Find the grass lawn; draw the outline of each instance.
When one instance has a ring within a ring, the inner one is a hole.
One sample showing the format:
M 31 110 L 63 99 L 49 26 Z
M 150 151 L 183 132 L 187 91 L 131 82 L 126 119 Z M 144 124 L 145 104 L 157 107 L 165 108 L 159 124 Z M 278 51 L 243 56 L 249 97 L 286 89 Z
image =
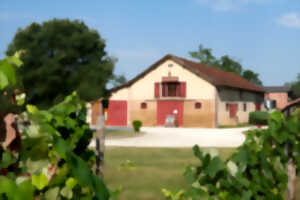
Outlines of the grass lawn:
M 105 177 L 105 182 L 112 191 L 122 184 L 123 190 L 119 196 L 119 200 L 153 200 L 164 199 L 160 189 L 164 188 L 174 190 L 187 188 L 188 185 L 183 175 L 185 167 L 190 164 L 197 164 L 198 162 L 196 157 L 194 156 L 191 148 L 139 148 L 117 147 L 106 147 L 105 152 L 105 167 L 104 171 Z M 230 155 L 235 150 L 232 148 L 219 148 L 220 156 L 224 159 Z M 126 160 L 130 160 L 135 166 L 134 170 L 127 167 L 120 169 L 122 163 L 126 162 Z M 298 190 L 300 192 L 300 180 L 299 178 Z
M 135 137 L 141 136 L 145 133 L 140 132 L 142 133 L 136 133 L 131 129 L 106 129 L 105 128 L 104 133 L 107 138 L 118 138 Z
M 174 190 L 184 188 L 188 186 L 184 176 L 183 175 L 185 167 L 190 164 L 198 164 L 197 158 L 193 156 L 192 148 L 142 148 L 106 147 L 105 152 L 105 167 L 104 171 L 105 177 L 105 182 L 109 187 L 110 189 L 114 189 L 121 185 L 124 187 L 119 197 L 120 200 L 131 200 L 138 199 L 136 200 L 164 199 L 160 189 L 164 188 Z M 234 150 L 230 148 L 221 148 L 219 151 L 222 158 L 228 157 Z M 120 169 L 120 164 L 127 161 L 125 160 L 129 160 L 136 165 L 136 169 L 124 168 Z

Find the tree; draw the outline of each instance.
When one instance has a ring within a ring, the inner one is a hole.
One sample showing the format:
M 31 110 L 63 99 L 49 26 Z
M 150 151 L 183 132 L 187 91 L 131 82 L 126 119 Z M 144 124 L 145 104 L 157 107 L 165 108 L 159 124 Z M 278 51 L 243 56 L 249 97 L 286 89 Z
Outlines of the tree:
M 257 85 L 262 85 L 262 83 L 260 79 L 258 78 L 259 74 L 257 73 L 252 72 L 254 71 L 249 70 L 245 70 L 244 72 L 243 70 L 242 77 L 253 83 Z
M 14 38 L 7 51 L 7 55 L 11 55 L 20 50 L 26 52 L 21 55 L 21 59 L 25 65 L 17 71 L 21 77 L 23 85 L 23 89 L 26 93 L 26 103 L 36 105 L 40 108 L 48 108 L 57 103 L 62 101 L 64 97 L 76 91 L 80 98 L 87 101 L 95 100 L 102 96 L 106 96 L 107 92 L 105 88 L 107 83 L 112 77 L 115 60 L 107 55 L 105 48 L 105 41 L 102 39 L 97 31 L 89 29 L 83 22 L 77 20 L 71 21 L 67 19 L 54 19 L 41 24 L 33 23 L 23 29 L 19 29 Z
M 220 58 L 219 67 L 219 68 L 225 71 L 232 72 L 237 74 L 240 75 L 242 74 L 242 69 L 243 71 L 241 64 L 238 62 L 229 57 L 230 56 L 225 55 Z
M 203 45 L 200 45 L 197 51 L 192 51 L 188 53 L 191 57 L 196 59 L 200 61 L 200 63 L 204 64 L 210 67 L 214 67 L 228 72 L 232 72 L 237 74 L 241 76 L 251 82 L 258 85 L 262 85 L 262 81 L 258 78 L 259 74 L 254 72 L 250 70 L 244 70 L 241 64 L 237 61 L 227 55 L 222 56 L 219 60 L 212 54 L 212 49 L 206 48 L 205 49 Z
M 127 81 L 126 77 L 122 74 L 123 75 L 114 75 L 112 79 L 111 80 L 112 86 L 115 87 L 119 86 L 126 83 Z
M 291 82 L 290 84 L 291 88 L 292 98 L 300 98 L 300 73 L 298 73 L 297 78 L 295 82 Z
M 194 58 L 200 61 L 200 63 L 205 64 L 210 66 L 214 66 L 218 65 L 216 58 L 212 55 L 212 49 L 206 48 L 201 44 L 200 43 L 198 50 L 199 51 L 193 51 L 189 52 L 189 55 Z

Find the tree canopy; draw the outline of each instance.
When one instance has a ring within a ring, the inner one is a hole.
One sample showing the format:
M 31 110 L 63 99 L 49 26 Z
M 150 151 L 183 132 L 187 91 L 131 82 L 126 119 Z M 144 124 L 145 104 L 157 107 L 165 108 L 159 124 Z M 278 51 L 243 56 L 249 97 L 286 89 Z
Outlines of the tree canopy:
M 123 75 L 113 75 L 113 78 L 111 79 L 111 83 L 113 87 L 115 87 L 125 84 L 127 81 L 126 77 L 124 76 L 126 75 L 121 74 Z
M 300 73 L 298 73 L 296 80 L 296 81 L 291 82 L 284 84 L 290 87 L 291 89 L 291 96 L 293 99 L 300 98 Z
M 24 52 L 20 58 L 23 62 L 23 67 L 18 69 L 18 73 L 22 79 L 23 89 L 26 93 L 26 103 L 36 105 L 41 108 L 47 108 L 63 100 L 65 96 L 69 95 L 75 90 L 82 100 L 91 101 L 107 95 L 106 86 L 107 82 L 112 78 L 115 60 L 107 55 L 105 42 L 96 30 L 89 29 L 83 22 L 76 20 L 72 21 L 67 19 L 54 19 L 41 23 L 33 23 L 23 29 L 19 29 L 7 50 L 7 55 L 11 55 L 20 50 Z
M 241 64 L 237 61 L 227 55 L 222 56 L 219 60 L 212 53 L 212 49 L 208 48 L 204 48 L 204 46 L 203 45 L 199 45 L 199 47 L 197 51 L 193 51 L 189 52 L 189 55 L 194 58 L 200 61 L 200 63 L 204 64 L 211 67 L 215 67 L 228 72 L 232 72 L 237 74 L 241 76 L 251 82 L 257 85 L 262 85 L 262 83 L 260 79 L 259 78 L 259 74 L 254 72 L 250 70 L 244 70 Z
M 262 85 L 262 83 L 260 79 L 258 78 L 259 76 L 259 74 L 254 72 L 250 70 L 246 70 L 242 72 L 242 77 L 253 83 L 257 85 Z

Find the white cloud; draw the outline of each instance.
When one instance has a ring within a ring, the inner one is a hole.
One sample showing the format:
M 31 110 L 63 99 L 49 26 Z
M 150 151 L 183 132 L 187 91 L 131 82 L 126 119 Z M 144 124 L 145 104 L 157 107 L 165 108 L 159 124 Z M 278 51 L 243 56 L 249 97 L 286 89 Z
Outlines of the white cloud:
M 257 4 L 264 3 L 272 0 L 195 0 L 199 3 L 203 5 L 207 5 L 217 11 L 225 11 L 236 10 L 246 5 L 253 4 Z
M 291 13 L 287 13 L 283 15 L 278 19 L 278 23 L 283 26 L 291 28 L 300 28 L 300 16 L 299 14 L 294 12 L 289 12 Z

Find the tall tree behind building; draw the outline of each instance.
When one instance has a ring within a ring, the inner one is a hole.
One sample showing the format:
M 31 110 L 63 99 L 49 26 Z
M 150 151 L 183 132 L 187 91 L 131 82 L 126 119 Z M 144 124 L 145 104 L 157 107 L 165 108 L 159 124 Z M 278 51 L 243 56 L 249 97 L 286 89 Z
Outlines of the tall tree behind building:
M 205 66 L 214 67 L 228 72 L 232 72 L 237 74 L 251 82 L 257 85 L 262 85 L 262 83 L 260 79 L 259 78 L 259 74 L 254 72 L 250 70 L 244 70 L 241 64 L 237 61 L 227 55 L 222 56 L 219 60 L 213 55 L 212 50 L 213 49 L 208 48 L 204 48 L 204 46 L 203 45 L 199 45 L 199 47 L 197 51 L 192 51 L 188 53 L 191 57 L 200 61 L 200 63 L 207 65 Z
M 293 99 L 300 98 L 300 73 L 298 73 L 296 80 L 296 81 L 289 82 L 285 83 L 285 85 L 290 87 L 291 89 L 291 95 L 290 95 Z

